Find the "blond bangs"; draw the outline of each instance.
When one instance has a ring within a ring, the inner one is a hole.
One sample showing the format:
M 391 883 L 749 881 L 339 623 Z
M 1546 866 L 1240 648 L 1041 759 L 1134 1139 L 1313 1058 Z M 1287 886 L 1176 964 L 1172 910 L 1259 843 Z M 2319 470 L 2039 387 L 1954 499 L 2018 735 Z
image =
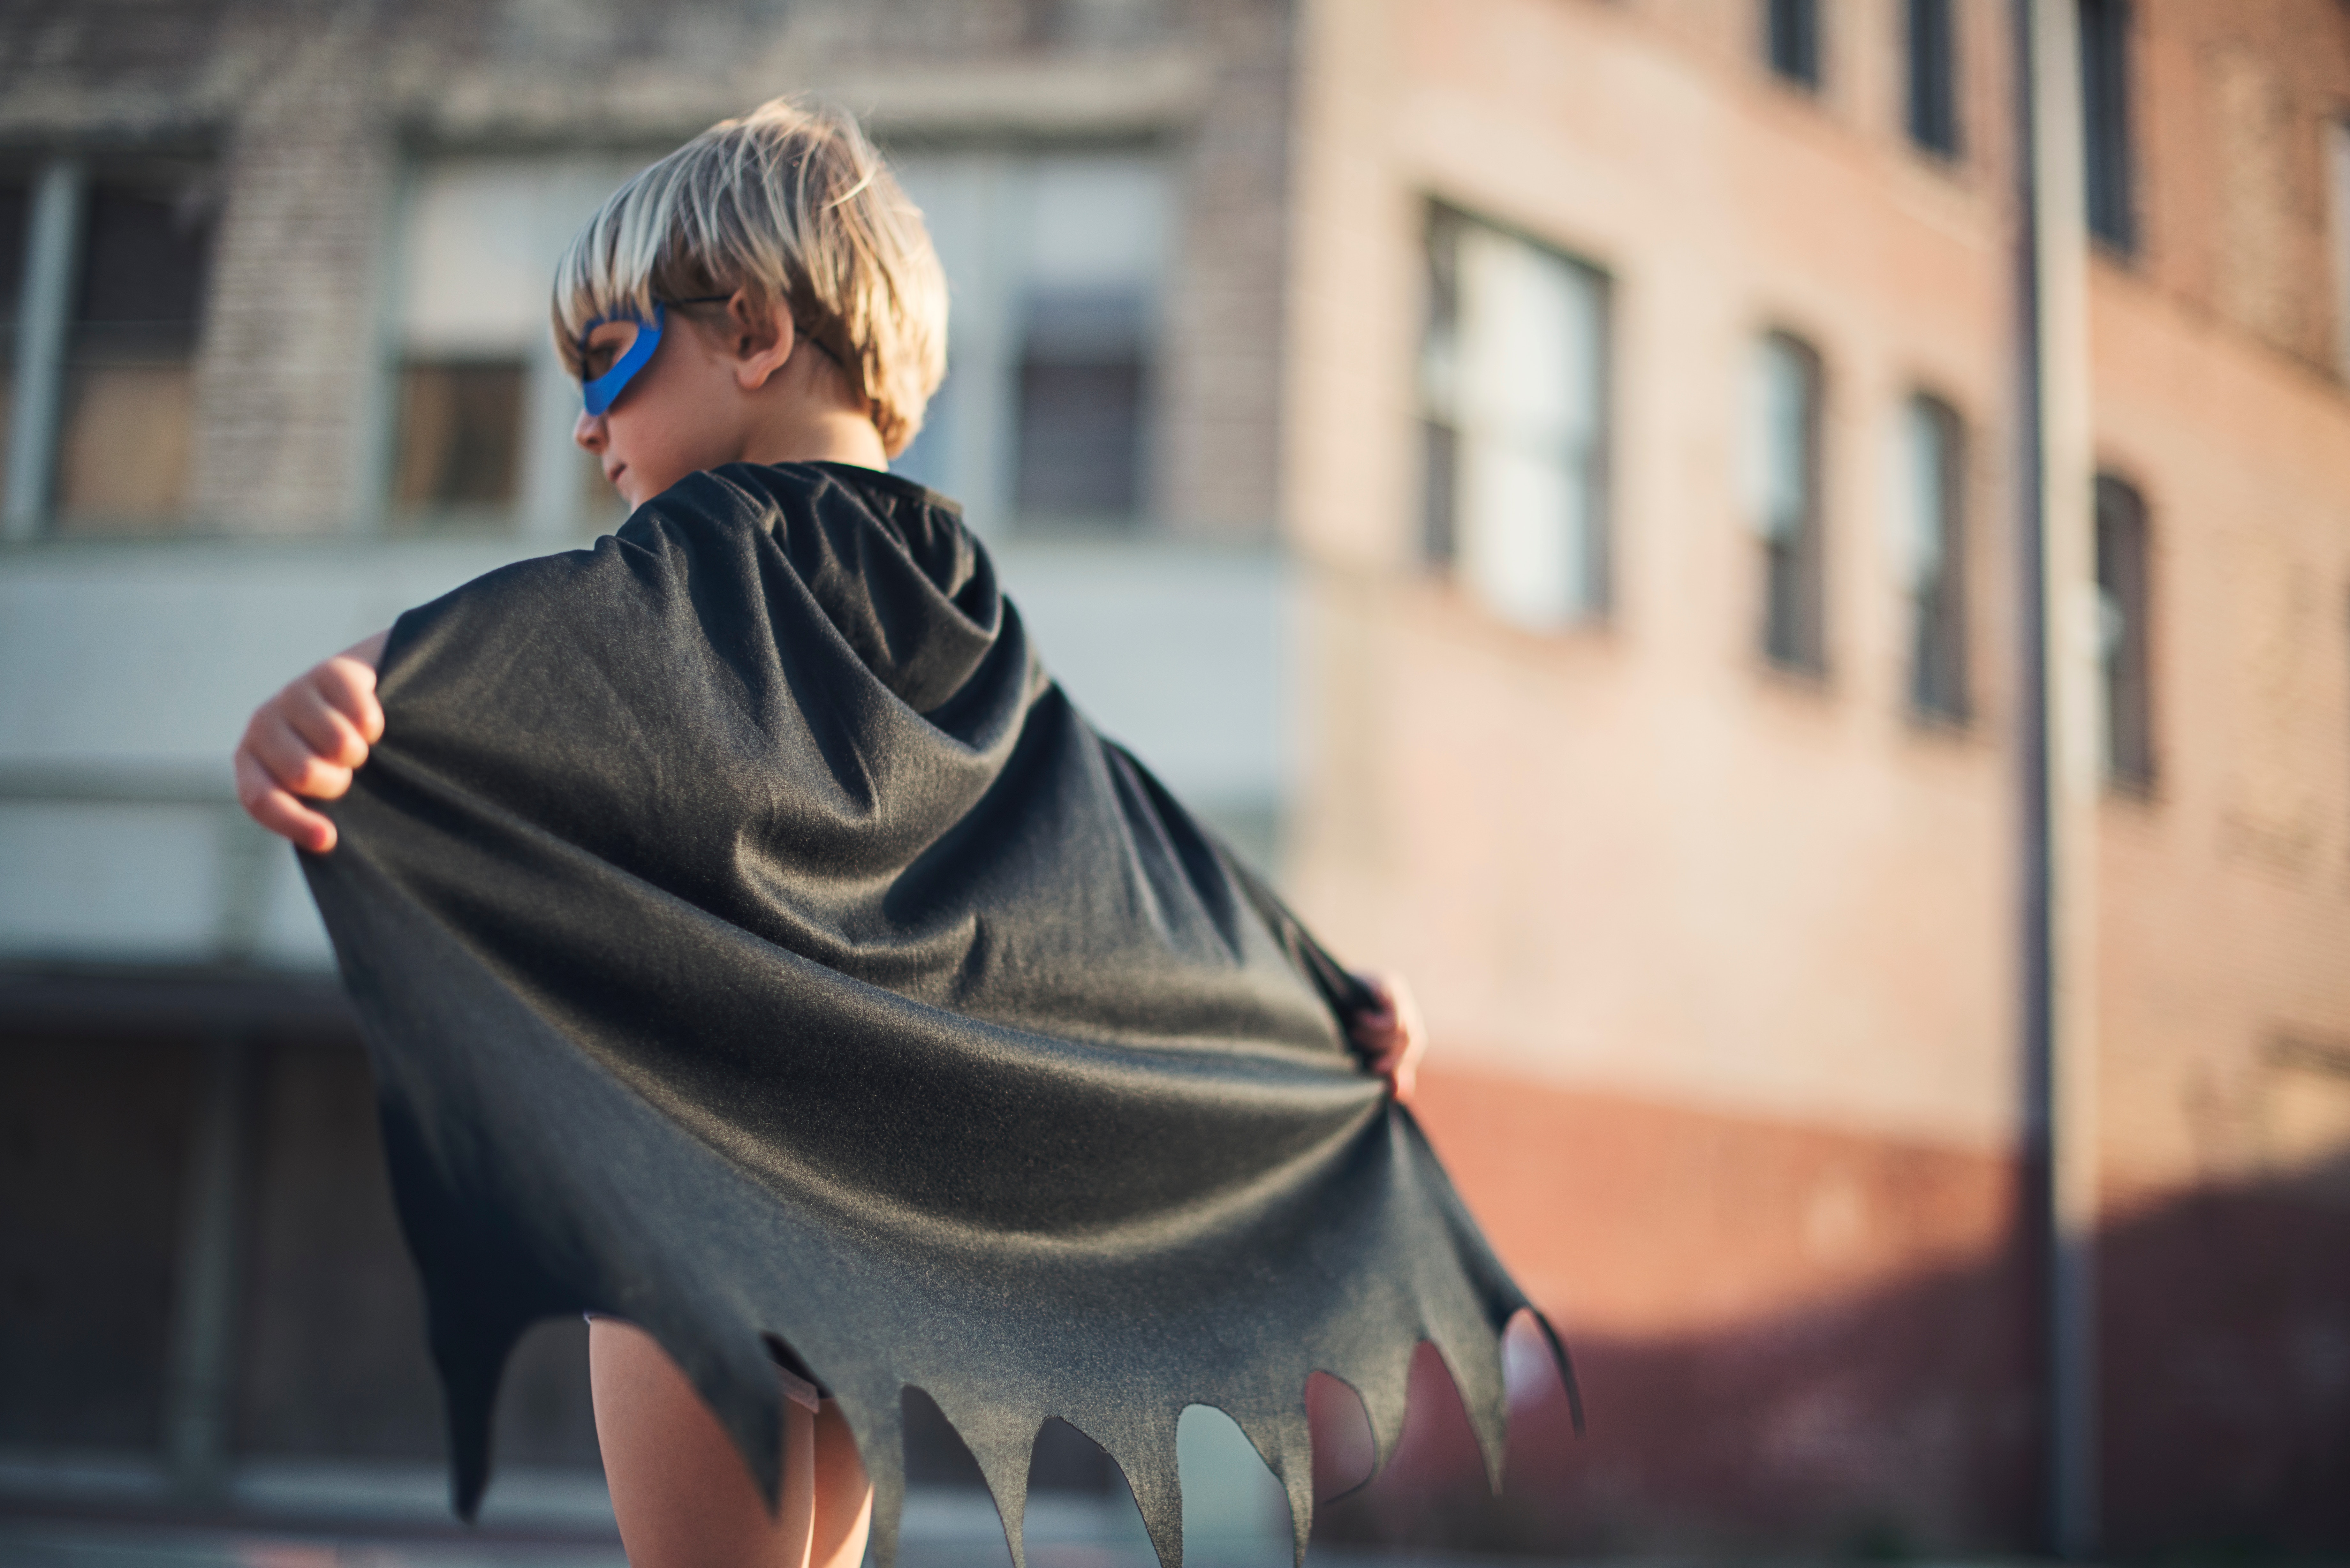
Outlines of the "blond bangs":
M 551 320 L 557 351 L 575 378 L 580 373 L 577 343 L 593 322 L 617 315 L 650 316 L 654 301 L 745 290 L 757 304 L 784 302 L 799 330 L 831 353 L 868 407 L 889 454 L 895 457 L 914 437 L 946 368 L 946 282 L 920 215 L 850 115 L 780 98 L 739 119 L 721 122 L 622 184 L 575 236 L 556 269 Z

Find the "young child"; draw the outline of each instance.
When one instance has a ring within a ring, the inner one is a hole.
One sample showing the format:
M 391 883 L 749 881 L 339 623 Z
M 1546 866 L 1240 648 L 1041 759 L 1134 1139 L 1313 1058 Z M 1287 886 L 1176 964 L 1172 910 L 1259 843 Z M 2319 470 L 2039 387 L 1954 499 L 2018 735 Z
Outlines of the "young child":
M 780 100 L 716 127 L 628 182 L 578 234 L 559 266 L 554 292 L 555 340 L 585 394 L 574 436 L 634 509 L 691 476 L 730 464 L 830 464 L 879 472 L 910 441 L 944 370 L 947 290 L 920 217 L 850 118 Z M 590 1367 L 598 1432 L 624 1545 L 638 1568 L 693 1564 L 855 1564 L 863 1553 L 873 1496 L 855 1443 L 837 1405 L 790 1372 L 779 1507 L 771 1511 L 725 1430 L 660 1345 L 632 1323 L 600 1314 L 591 1319 Z M 255 712 L 234 758 L 240 800 L 256 822 L 317 857 L 336 849 L 338 825 L 309 803 L 342 798 L 386 732 L 375 685 L 390 633 L 379 633 L 299 677 Z M 1400 983 L 1371 981 L 1380 1005 L 1350 1022 L 1356 1049 L 1399 1102 L 1410 1098 L 1423 1031 Z

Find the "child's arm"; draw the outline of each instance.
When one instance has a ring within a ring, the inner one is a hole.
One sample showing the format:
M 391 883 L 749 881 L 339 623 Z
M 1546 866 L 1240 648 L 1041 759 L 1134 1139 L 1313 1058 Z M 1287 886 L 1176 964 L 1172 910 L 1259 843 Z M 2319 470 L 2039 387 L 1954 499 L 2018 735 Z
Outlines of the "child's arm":
M 259 825 L 314 854 L 333 849 L 338 835 L 333 823 L 296 798 L 339 798 L 383 732 L 383 713 L 376 694 L 376 675 L 389 633 L 380 631 L 302 675 L 256 709 L 233 757 L 239 801 Z
M 1351 1039 L 1372 1072 L 1387 1080 L 1397 1104 L 1409 1104 L 1416 1090 L 1416 1068 L 1426 1049 L 1426 1028 L 1409 988 L 1399 975 L 1365 973 L 1357 976 L 1379 1001 L 1378 1011 L 1356 1013 L 1349 1026 Z

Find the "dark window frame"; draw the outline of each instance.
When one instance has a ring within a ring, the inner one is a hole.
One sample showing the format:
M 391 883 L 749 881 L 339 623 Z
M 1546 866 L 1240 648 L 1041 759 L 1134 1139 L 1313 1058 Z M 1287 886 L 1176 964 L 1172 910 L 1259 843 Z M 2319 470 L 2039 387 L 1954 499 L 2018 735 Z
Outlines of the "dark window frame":
M 1779 79 L 1815 94 L 1822 87 L 1823 47 L 1822 10 L 1817 0 L 1763 0 L 1761 8 L 1762 57 Z
M 6 471 L 12 459 L 13 422 L 21 299 L 32 234 L 33 192 L 37 171 L 0 162 L 0 491 L 5 491 Z
M 1804 375 L 1803 428 L 1800 438 L 1804 503 L 1790 538 L 1767 532 L 1762 541 L 1762 592 L 1759 644 L 1762 658 L 1772 669 L 1821 680 L 1828 675 L 1825 472 L 1825 360 L 1813 343 L 1791 331 L 1776 327 L 1764 334 L 1758 347 L 1789 352 Z
M 1151 522 L 1152 462 L 1161 366 L 1149 293 L 1123 286 L 1107 290 L 1063 290 L 1032 294 L 1021 306 L 1019 350 L 1014 361 L 1011 408 L 1013 510 L 1024 530 L 1052 533 L 1117 533 L 1144 528 Z
M 6 335 L 0 341 L 11 340 L 17 325 L 27 252 L 30 244 L 34 174 L 0 165 L 0 334 Z
M 2116 474 L 2100 472 L 2095 482 L 2095 572 L 2102 623 L 2100 630 L 2103 751 L 2106 784 L 2127 794 L 2150 794 L 2158 779 L 2155 729 L 2151 632 L 2153 586 L 2152 540 L 2147 508 L 2141 491 Z
M 1420 383 L 1417 399 L 1421 436 L 1422 482 L 1421 562 L 1433 572 L 1450 573 L 1460 545 L 1457 496 L 1459 431 L 1447 411 L 1430 407 L 1429 362 L 1440 340 L 1457 364 L 1459 313 L 1458 237 L 1461 224 L 1471 221 L 1465 213 L 1439 201 L 1425 205 L 1422 228 L 1423 274 L 1427 286 L 1422 328 L 1417 348 Z
M 1913 714 L 1933 722 L 1963 725 L 1971 718 L 1970 639 L 1968 634 L 1970 531 L 1966 507 L 1967 425 L 1953 405 L 1933 393 L 1920 391 L 1910 397 L 1909 410 L 1933 424 L 1939 434 L 1937 572 L 1931 581 L 1910 586 L 1911 618 L 1909 701 Z
M 2125 255 L 2136 251 L 2139 239 L 2134 197 L 2135 168 L 2130 61 L 2132 27 L 2130 0 L 2076 0 L 2080 57 L 2085 220 L 2094 239 Z
M 1949 161 L 1958 161 L 1963 151 L 1959 86 L 1960 80 L 1953 0 L 1906 0 L 1907 130 L 1912 145 Z

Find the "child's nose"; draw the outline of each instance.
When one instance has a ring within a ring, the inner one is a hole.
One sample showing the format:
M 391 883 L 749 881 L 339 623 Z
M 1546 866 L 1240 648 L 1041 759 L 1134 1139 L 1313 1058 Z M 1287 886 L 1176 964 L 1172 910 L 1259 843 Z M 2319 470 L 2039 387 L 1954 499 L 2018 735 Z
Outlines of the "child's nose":
M 573 439 L 576 444 L 584 450 L 593 452 L 599 452 L 605 441 L 605 421 L 601 416 L 590 415 L 583 410 L 575 422 Z

